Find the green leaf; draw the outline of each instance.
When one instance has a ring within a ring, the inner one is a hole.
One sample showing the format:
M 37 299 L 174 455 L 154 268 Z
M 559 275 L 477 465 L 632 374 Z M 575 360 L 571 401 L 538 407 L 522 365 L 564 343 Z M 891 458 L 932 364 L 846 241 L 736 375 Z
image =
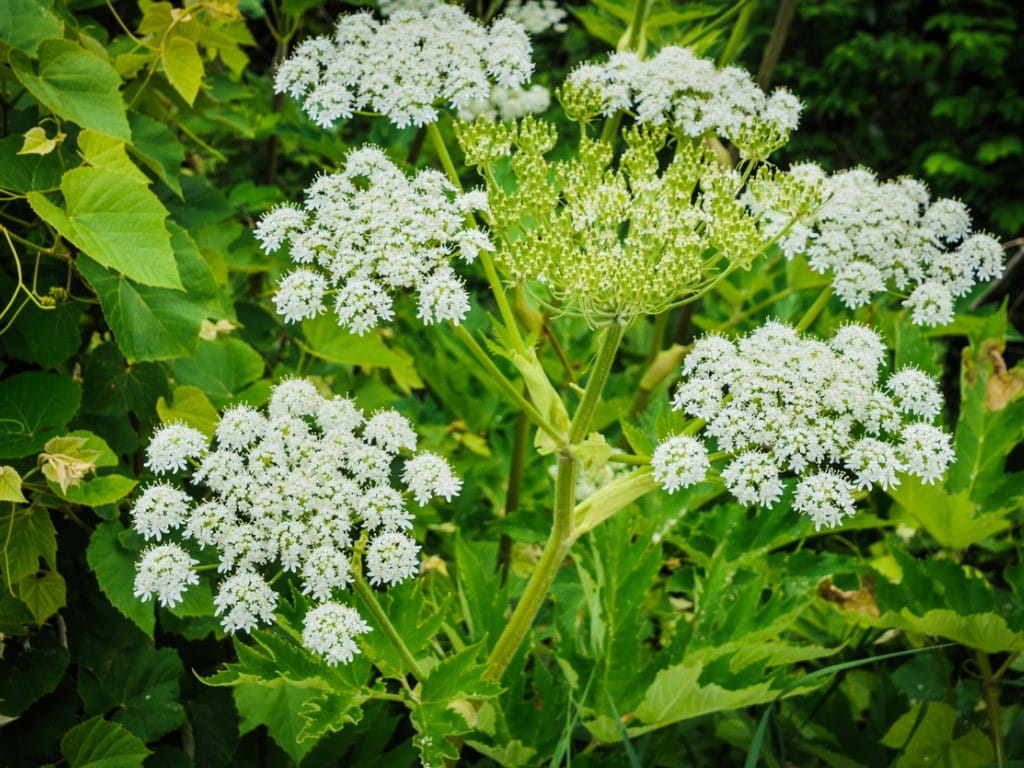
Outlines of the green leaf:
M 299 711 L 304 709 L 309 701 L 319 696 L 315 690 L 299 687 L 282 680 L 275 686 L 241 682 L 233 688 L 235 703 L 241 718 L 239 733 L 244 734 L 264 724 L 273 741 L 298 764 L 317 743 L 313 739 L 299 740 L 299 736 L 307 721 L 299 715 Z
M 978 513 L 977 505 L 970 500 L 966 489 L 957 494 L 948 493 L 941 485 L 927 485 L 913 477 L 906 477 L 899 486 L 889 491 L 889 495 L 922 527 L 944 547 L 955 549 L 964 549 L 1008 528 L 1010 523 L 1005 512 L 990 512 Z
M 91 507 L 96 507 L 114 503 L 128 496 L 134 489 L 137 484 L 135 479 L 116 474 L 112 474 L 94 478 L 69 487 L 66 492 L 58 495 L 73 503 Z
M 152 741 L 172 731 L 183 723 L 186 713 L 179 702 L 180 686 L 179 682 L 184 672 L 181 660 L 173 649 L 144 645 L 114 654 L 101 664 L 79 671 L 78 687 L 87 715 L 101 715 L 114 711 L 112 718 L 125 726 L 144 741 Z
M 72 768 L 140 768 L 146 756 L 150 754 L 144 743 L 121 725 L 106 721 L 100 717 L 95 717 L 69 730 L 61 742 L 61 752 Z
M 57 369 L 82 347 L 82 334 L 80 323 L 84 308 L 80 302 L 66 302 L 46 311 L 31 303 L 22 310 L 5 335 L 6 348 L 9 354 L 22 360 L 35 363 L 46 369 Z M 38 343 L 41 338 L 46 338 L 46 344 Z
M 60 38 L 63 33 L 63 24 L 49 9 L 50 3 L 42 0 L 5 0 L 5 11 L 0 16 L 0 40 L 31 55 L 35 54 L 43 38 Z
M 51 568 L 56 568 L 56 532 L 47 509 L 40 507 L 16 508 L 5 505 L 0 510 L 0 536 L 3 542 L 2 561 L 4 580 L 2 587 L 6 589 L 15 585 L 27 576 L 34 574 L 39 570 L 40 558 Z
M 194 386 L 179 386 L 174 389 L 171 405 L 161 396 L 157 402 L 157 411 L 163 423 L 182 422 L 204 433 L 209 437 L 213 436 L 219 417 L 216 409 L 203 392 Z
M 976 728 L 971 729 L 958 738 L 954 736 L 958 718 L 956 710 L 945 702 L 915 702 L 909 711 L 902 715 L 882 738 L 881 743 L 893 749 L 903 749 L 902 753 L 893 764 L 893 768 L 915 768 L 926 765 L 930 768 L 980 768 L 990 765 L 994 760 L 992 744 L 986 735 Z M 918 724 L 918 720 L 922 706 L 928 708 Z
M 41 624 L 66 604 L 66 585 L 62 576 L 55 571 L 45 571 L 38 573 L 34 573 L 24 577 L 16 587 L 19 599 L 26 605 L 31 613 L 36 624 Z
M 2 466 L 0 469 L 0 501 L 20 503 L 28 503 L 22 492 L 22 480 L 18 472 L 12 466 Z
M 38 101 L 56 114 L 85 128 L 90 128 L 124 140 L 130 140 L 130 132 L 124 103 L 119 92 L 121 79 L 109 63 L 70 40 L 49 38 L 41 41 L 38 47 L 38 70 L 26 54 L 16 50 L 10 53 L 9 62 L 17 78 Z
M 1012 652 L 1024 651 L 1024 634 L 1012 630 L 1004 617 L 992 612 L 976 613 L 964 615 L 948 609 L 932 609 L 918 616 L 907 607 L 897 612 L 884 612 L 873 624 L 878 627 L 900 629 L 929 636 L 947 638 L 960 644 L 989 653 Z
M 133 594 L 137 553 L 126 549 L 118 537 L 125 529 L 118 521 L 108 521 L 100 524 L 92 533 L 86 554 L 88 564 L 95 574 L 100 587 L 110 603 L 148 635 L 152 636 L 155 623 L 153 604 L 142 602 Z
M 65 139 L 65 134 L 57 132 L 53 138 L 48 138 L 45 129 L 39 126 L 35 126 L 25 133 L 23 137 L 23 145 L 17 154 L 22 155 L 30 154 L 45 155 L 50 153 Z
M 161 60 L 164 66 L 168 80 L 190 107 L 193 103 L 201 85 L 204 69 L 203 63 L 195 43 L 186 37 L 176 36 L 169 41 L 162 53 Z
M 15 717 L 25 711 L 30 705 L 55 689 L 63 677 L 69 663 L 70 655 L 60 642 L 56 631 L 37 633 L 30 644 L 10 643 L 5 646 L 4 654 L 0 662 L 0 690 L 2 694 L 0 701 L 0 716 Z
M 205 306 L 196 302 L 186 294 L 176 291 L 137 284 L 87 258 L 79 258 L 77 267 L 98 296 L 104 314 L 125 357 L 131 362 L 166 359 L 191 355 L 195 349 L 201 324 L 207 313 Z
M 246 387 L 263 374 L 264 366 L 262 356 L 253 348 L 239 339 L 229 337 L 211 341 L 200 340 L 194 358 L 175 361 L 173 371 L 175 380 L 182 384 L 197 387 L 207 394 L 216 406 L 224 406 Z
M 69 376 L 32 371 L 18 374 L 0 382 L 0 458 L 14 458 L 31 455 L 39 452 L 48 440 L 58 434 L 77 411 L 81 398 L 80 386 Z
M 395 352 L 388 348 L 380 334 L 368 333 L 362 336 L 350 333 L 339 327 L 331 314 L 325 314 L 311 320 L 303 321 L 302 326 L 307 343 L 305 347 L 309 353 L 326 361 L 350 365 L 391 367 L 404 365 L 406 361 Z
M 66 212 L 38 192 L 29 192 L 28 200 L 34 211 L 95 261 L 147 286 L 183 289 L 183 284 L 165 223 L 167 211 L 143 181 L 116 172 L 103 168 L 80 167 L 67 172 L 62 178 L 60 187 L 66 204 Z
M 482 678 L 488 664 L 478 660 L 483 644 L 477 644 L 466 648 L 444 659 L 432 668 L 422 684 L 419 700 L 412 703 L 411 710 L 412 723 L 419 735 L 413 739 L 425 768 L 442 768 L 446 759 L 457 760 L 459 752 L 450 741 L 451 737 L 471 732 L 475 726 L 476 710 L 471 700 L 492 699 L 502 691 L 499 683 Z
M 181 199 L 182 192 L 179 180 L 181 166 L 184 161 L 184 150 L 176 135 L 164 124 L 142 113 L 130 112 L 129 119 L 132 131 L 131 143 L 128 148 L 144 165 L 152 171 Z
M 15 134 L 0 140 L 0 187 L 22 193 L 37 189 L 49 189 L 58 186 L 63 170 L 61 165 L 60 150 L 46 155 L 18 155 L 22 142 L 21 137 Z
M 150 180 L 131 160 L 128 156 L 125 142 L 102 133 L 89 130 L 82 130 L 79 135 L 77 140 L 79 151 L 87 165 L 122 175 L 134 183 L 148 186 Z

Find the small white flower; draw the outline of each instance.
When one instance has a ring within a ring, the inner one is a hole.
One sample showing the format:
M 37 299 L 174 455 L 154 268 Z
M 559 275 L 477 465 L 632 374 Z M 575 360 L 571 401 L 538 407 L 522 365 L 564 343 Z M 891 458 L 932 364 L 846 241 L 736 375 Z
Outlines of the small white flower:
M 134 585 L 134 595 L 145 602 L 156 596 L 160 605 L 171 607 L 182 601 L 184 592 L 190 585 L 197 584 L 199 580 L 198 574 L 191 568 L 199 562 L 190 557 L 186 551 L 175 543 L 146 548 L 136 566 L 136 575 Z
M 370 625 L 365 622 L 354 608 L 335 602 L 325 602 L 307 611 L 303 625 L 302 642 L 306 648 L 325 657 L 328 664 L 333 666 L 340 662 L 349 663 L 360 651 L 355 639 L 360 635 L 371 631 Z
M 262 217 L 256 229 L 255 234 L 265 252 L 270 253 L 275 251 L 296 231 L 302 228 L 306 220 L 306 214 L 296 206 L 290 205 L 279 205 Z
M 402 449 L 414 450 L 417 442 L 417 437 L 408 420 L 396 411 L 391 409 L 377 411 L 366 423 L 363 430 L 363 437 L 391 454 L 396 454 Z
M 852 309 L 868 304 L 875 293 L 885 290 L 885 281 L 882 272 L 874 265 L 865 261 L 852 261 L 837 269 L 833 282 L 833 287 L 836 293 L 847 307 Z
M 157 474 L 182 471 L 188 467 L 188 460 L 200 457 L 208 449 L 208 439 L 203 433 L 182 423 L 172 423 L 162 427 L 155 432 L 146 450 L 147 460 L 145 466 Z
M 269 401 L 268 410 L 271 419 L 279 421 L 289 417 L 315 416 L 322 406 L 323 399 L 315 385 L 308 380 L 297 378 L 289 378 L 281 381 L 274 387 Z
M 209 500 L 196 506 L 189 514 L 183 532 L 185 537 L 192 539 L 203 548 L 213 545 L 217 542 L 225 526 L 237 522 L 229 509 L 223 504 L 215 500 Z
M 947 324 L 953 321 L 954 313 L 954 302 L 952 293 L 947 287 L 939 283 L 921 283 L 909 296 L 903 305 L 911 310 L 911 319 L 916 324 L 932 327 Z
M 741 504 L 755 504 L 770 508 L 781 498 L 783 488 L 777 466 L 770 455 L 756 450 L 737 455 L 722 471 L 722 478 L 727 488 Z
M 815 524 L 815 531 L 820 530 L 821 526 L 833 527 L 840 526 L 843 516 L 852 516 L 854 512 L 853 487 L 846 478 L 837 473 L 826 471 L 802 478 L 796 487 L 793 505 L 794 509 L 809 516 Z
M 180 526 L 187 515 L 191 504 L 191 498 L 179 489 L 168 484 L 156 484 L 148 487 L 135 503 L 131 511 L 133 528 L 147 540 L 154 539 L 158 541 L 172 529 Z
M 672 494 L 677 490 L 703 481 L 706 477 L 710 465 L 707 452 L 702 443 L 692 437 L 685 435 L 677 435 L 666 440 L 657 446 L 651 460 L 654 479 Z
M 443 497 L 447 502 L 461 490 L 462 482 L 454 473 L 446 460 L 436 454 L 424 452 L 405 462 L 401 480 L 414 495 L 421 507 L 434 497 Z
M 943 401 L 936 382 L 934 378 L 913 367 L 904 367 L 890 377 L 887 384 L 888 388 L 893 394 L 900 410 L 906 413 L 932 418 L 938 416 L 942 409 Z
M 296 323 L 308 318 L 313 318 L 325 311 L 323 298 L 328 288 L 328 284 L 325 278 L 310 269 L 297 269 L 281 279 L 279 288 L 273 299 L 277 313 L 281 315 L 287 323 Z
M 855 475 L 858 488 L 869 489 L 876 484 L 886 490 L 899 485 L 898 473 L 904 471 L 905 467 L 898 457 L 896 447 L 889 443 L 873 438 L 863 438 L 852 446 L 847 453 L 845 466 Z
M 419 545 L 407 535 L 394 531 L 385 531 L 371 539 L 366 551 L 366 571 L 372 585 L 382 584 L 394 585 L 416 574 L 419 569 Z
M 218 592 L 214 599 L 215 615 L 222 616 L 221 623 L 226 632 L 233 634 L 240 630 L 249 631 L 259 626 L 273 622 L 278 599 L 277 595 L 267 582 L 259 575 L 252 571 L 242 570 L 225 579 L 221 584 Z
M 236 451 L 241 451 L 248 447 L 266 431 L 267 420 L 257 410 L 245 405 L 237 405 L 229 408 L 223 412 L 215 431 L 215 436 L 220 447 Z
M 903 428 L 900 452 L 908 472 L 919 477 L 926 483 L 930 484 L 939 480 L 955 457 L 949 436 L 941 430 L 929 424 L 919 422 L 909 424 Z
M 362 497 L 359 510 L 365 522 L 365 527 L 371 531 L 381 526 L 384 530 L 401 528 L 408 529 L 412 527 L 412 515 L 405 508 L 402 494 L 389 486 L 383 485 L 370 488 Z
M 335 591 L 345 588 L 352 580 L 350 557 L 342 551 L 331 546 L 319 546 L 309 551 L 301 568 L 302 594 L 311 595 L 317 602 L 330 598 Z

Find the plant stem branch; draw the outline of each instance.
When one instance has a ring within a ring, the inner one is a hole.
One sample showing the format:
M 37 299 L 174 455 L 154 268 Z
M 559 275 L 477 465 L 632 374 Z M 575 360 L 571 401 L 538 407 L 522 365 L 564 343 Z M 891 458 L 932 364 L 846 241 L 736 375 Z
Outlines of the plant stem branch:
M 625 330 L 625 326 L 616 321 L 606 327 L 597 358 L 591 371 L 583 396 L 575 413 L 570 427 L 569 438 L 570 446 L 579 443 L 589 430 L 594 412 L 599 401 Z
M 789 28 L 795 15 L 797 0 L 781 0 L 772 31 L 759 68 L 757 78 L 758 85 L 763 89 L 767 88 L 771 80 L 782 51 Z
M 1004 751 L 1001 710 L 998 686 L 994 678 L 988 654 L 980 650 L 976 650 L 976 659 L 982 678 L 982 692 L 985 703 L 991 739 L 995 753 L 997 766 L 1002 766 L 1004 761 Z
M 832 295 L 832 287 L 830 283 L 822 291 L 814 302 L 808 309 L 796 325 L 796 329 L 801 332 L 805 331 L 810 327 L 820 314 L 827 304 Z
M 421 681 L 425 678 L 425 674 L 376 598 L 373 591 L 359 570 L 356 567 L 353 571 L 353 585 L 355 591 L 404 661 L 408 668 L 417 680 Z
M 477 360 L 487 371 L 495 382 L 511 401 L 521 409 L 534 423 L 560 446 L 565 445 L 565 439 L 536 408 L 502 372 L 476 340 L 464 326 L 460 324 L 453 326 L 455 330 L 455 335 L 463 341 Z

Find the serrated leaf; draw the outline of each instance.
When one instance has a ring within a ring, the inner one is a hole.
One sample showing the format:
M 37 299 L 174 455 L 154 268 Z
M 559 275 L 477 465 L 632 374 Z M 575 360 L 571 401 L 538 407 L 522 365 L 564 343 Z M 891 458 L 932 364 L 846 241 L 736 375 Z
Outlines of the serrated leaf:
M 48 138 L 45 129 L 39 126 L 35 126 L 27 131 L 24 135 L 22 147 L 17 154 L 22 155 L 34 154 L 39 155 L 46 155 L 52 152 L 65 138 L 65 134 L 57 132 L 53 138 Z
M 65 499 L 73 503 L 85 506 L 96 507 L 114 503 L 126 497 L 133 491 L 137 484 L 136 479 L 117 474 L 111 474 L 98 477 L 82 482 L 69 488 L 62 494 Z
M 167 210 L 144 182 L 104 168 L 80 167 L 64 173 L 60 187 L 67 209 L 62 209 L 38 192 L 30 192 L 27 199 L 34 211 L 61 234 L 98 263 L 146 286 L 184 290 L 166 224 Z
M 200 340 L 193 358 L 175 361 L 173 368 L 174 378 L 181 384 L 197 387 L 207 394 L 216 405 L 224 406 L 246 387 L 261 376 L 264 370 L 263 358 L 256 350 L 238 338 L 225 338 L 214 341 Z
M 889 495 L 922 527 L 944 547 L 955 549 L 964 549 L 1004 530 L 1010 526 L 1006 511 L 978 512 L 978 506 L 970 500 L 966 489 L 957 494 L 948 493 L 940 484 L 928 485 L 913 477 L 907 477 L 896 488 L 889 491 Z
M 168 42 L 162 54 L 161 58 L 168 80 L 190 107 L 193 103 L 201 85 L 204 69 L 203 63 L 195 43 L 186 37 L 176 36 Z
M 903 608 L 899 613 L 885 611 L 873 625 L 883 628 L 893 628 L 934 637 L 945 638 L 988 653 L 1016 652 L 1024 651 L 1024 634 L 1012 630 L 1004 617 L 992 612 L 978 613 L 964 615 L 948 609 L 932 609 L 918 616 L 908 608 Z
M 33 56 L 44 38 L 60 38 L 63 33 L 63 24 L 48 8 L 49 3 L 45 3 L 38 0 L 5 0 L 5 11 L 0 16 L 0 40 L 15 48 L 20 49 Z
M 106 721 L 101 717 L 95 717 L 69 730 L 61 742 L 61 752 L 72 768 L 140 768 L 144 760 L 150 753 L 143 742 L 121 725 Z
M 959 737 L 955 737 L 958 718 L 957 711 L 946 702 L 932 701 L 928 702 L 917 702 L 895 722 L 881 740 L 882 745 L 903 751 L 893 764 L 893 768 L 915 768 L 926 765 L 932 768 L 979 768 L 990 765 L 994 759 L 992 744 L 986 735 L 977 729 L 971 729 Z M 928 708 L 922 715 L 922 707 Z
M 293 686 L 282 680 L 279 685 L 272 686 L 250 683 L 239 683 L 232 689 L 235 703 L 241 718 L 239 733 L 244 734 L 264 724 L 273 741 L 298 764 L 317 743 L 313 739 L 298 740 L 307 721 L 298 715 L 310 700 L 319 696 L 317 691 Z
M 135 574 L 135 565 L 138 554 L 125 548 L 118 537 L 125 529 L 118 521 L 100 523 L 92 533 L 86 554 L 88 564 L 95 574 L 101 590 L 113 606 L 148 635 L 152 636 L 155 623 L 154 609 L 151 602 L 143 603 L 133 594 Z
M 49 189 L 58 186 L 63 171 L 59 150 L 44 156 L 36 155 L 17 155 L 23 141 L 20 136 L 14 134 L 0 140 L 0 187 L 20 193 L 25 193 L 38 189 Z
M 419 751 L 424 768 L 442 768 L 446 759 L 456 760 L 459 752 L 450 741 L 452 737 L 471 732 L 475 726 L 476 709 L 471 700 L 478 702 L 499 695 L 502 689 L 498 683 L 483 678 L 488 666 L 478 658 L 483 646 L 477 643 L 445 658 L 433 667 L 422 682 L 419 701 L 412 702 L 411 720 L 418 733 L 413 741 Z
M 12 466 L 2 466 L 0 469 L 0 501 L 20 503 L 28 503 L 22 492 L 22 480 L 18 472 Z
M 0 458 L 15 458 L 38 453 L 49 439 L 59 433 L 77 411 L 81 398 L 81 388 L 70 376 L 31 371 L 13 376 L 0 382 Z
M 177 136 L 164 124 L 142 113 L 130 112 L 129 118 L 132 134 L 131 143 L 127 149 L 152 171 L 181 199 L 182 192 L 179 180 L 181 166 L 185 160 L 184 150 Z
M 61 645 L 56 632 L 44 632 L 33 636 L 31 644 L 10 643 L 6 645 L 0 663 L 0 689 L 3 693 L 0 699 L 0 716 L 17 717 L 32 704 L 57 687 L 69 665 L 70 655 L 67 649 Z
M 2 555 L 3 589 L 12 590 L 24 577 L 37 573 L 41 559 L 51 568 L 56 568 L 56 532 L 48 511 L 41 507 L 17 508 L 3 506 L 0 510 L 0 538 L 3 542 Z
M 128 156 L 125 142 L 102 133 L 89 130 L 82 130 L 79 135 L 77 141 L 79 150 L 86 164 L 93 167 L 109 171 L 123 176 L 135 184 L 148 185 L 150 180 L 131 160 Z
M 76 123 L 84 128 L 90 128 L 124 140 L 130 140 L 130 132 L 124 103 L 119 92 L 121 79 L 109 63 L 71 40 L 50 38 L 40 41 L 38 48 L 38 69 L 27 55 L 19 50 L 10 51 L 9 61 L 18 79 L 39 102 L 63 118 Z
M 302 328 L 307 343 L 305 347 L 310 354 L 331 362 L 351 365 L 391 367 L 405 365 L 405 360 L 388 348 L 380 334 L 368 333 L 361 336 L 350 333 L 339 327 L 331 314 L 326 314 L 311 320 L 303 321 Z
M 179 386 L 174 389 L 170 405 L 162 396 L 157 400 L 157 411 L 163 423 L 182 422 L 202 432 L 209 437 L 212 437 L 220 416 L 215 407 L 201 390 L 194 386 Z
M 38 573 L 34 573 L 24 577 L 16 586 L 17 596 L 26 606 L 32 614 L 36 624 L 41 624 L 66 604 L 66 585 L 62 576 L 55 571 L 45 571 Z
M 148 644 L 113 654 L 103 664 L 80 670 L 78 680 L 78 689 L 87 714 L 92 715 L 108 714 L 144 741 L 152 741 L 170 732 L 182 724 L 186 715 L 179 701 L 180 680 L 185 670 L 178 654 L 171 648 L 156 649 Z

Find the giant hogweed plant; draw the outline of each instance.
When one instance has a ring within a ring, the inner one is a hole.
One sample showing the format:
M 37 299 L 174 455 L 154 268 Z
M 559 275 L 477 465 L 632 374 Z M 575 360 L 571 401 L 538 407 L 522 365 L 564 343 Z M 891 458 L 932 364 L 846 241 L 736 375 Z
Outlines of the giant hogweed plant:
M 456 6 L 401 1 L 339 18 L 333 33 L 284 49 L 299 25 L 283 11 L 268 21 L 282 48 L 272 87 L 308 115 L 306 156 L 329 158 L 305 189 L 258 217 L 249 233 L 151 193 L 132 156 L 179 196 L 190 181 L 157 146 L 170 135 L 145 112 L 90 110 L 79 94 L 45 88 L 61 56 L 128 83 L 127 96 L 147 109 L 205 101 L 197 45 L 239 73 L 237 14 L 225 3 L 196 3 L 189 14 L 152 3 L 111 66 L 71 40 L 35 41 L 4 27 L 12 72 L 41 105 L 83 127 L 75 138 L 81 165 L 58 174 L 71 155 L 41 127 L 14 138 L 29 156 L 0 179 L 54 238 L 46 248 L 15 233 L 21 219 L 5 218 L 6 244 L 65 259 L 96 293 L 113 342 L 102 327 L 88 350 L 84 426 L 95 429 L 111 411 L 103 386 L 135 406 L 149 386 L 161 422 L 129 473 L 151 477 L 131 499 L 127 531 L 115 505 L 135 487 L 108 444 L 87 429 L 56 437 L 73 412 L 32 415 L 31 390 L 76 389 L 73 377 L 27 372 L 3 381 L 8 422 L 36 418 L 38 435 L 8 430 L 5 456 L 39 455 L 39 469 L 3 471 L 5 499 L 33 505 L 6 517 L 4 632 L 56 615 L 57 547 L 46 509 L 57 508 L 82 529 L 76 506 L 93 507 L 102 521 L 89 535 L 87 560 L 109 602 L 151 636 L 156 603 L 162 631 L 188 638 L 232 635 L 236 657 L 203 682 L 231 690 L 243 734 L 261 725 L 296 763 L 368 734 L 396 745 L 412 733 L 417 756 L 391 755 L 433 767 L 474 758 L 511 766 L 606 758 L 669 749 L 704 715 L 721 714 L 716 738 L 759 753 L 782 699 L 805 724 L 841 697 L 852 706 L 867 694 L 841 676 L 862 661 L 820 666 L 843 649 L 860 660 L 870 638 L 937 636 L 972 652 L 989 732 L 957 726 L 951 705 L 909 693 L 910 706 L 869 748 L 817 733 L 804 751 L 825 762 L 846 750 L 873 765 L 887 747 L 912 762 L 933 760 L 935 731 L 979 765 L 1004 758 L 998 682 L 1024 650 L 1019 611 L 959 562 L 967 549 L 1006 532 L 1018 494 L 1002 466 L 1018 439 L 1020 377 L 1003 363 L 1003 316 L 976 316 L 967 307 L 1003 269 L 1003 251 L 957 200 L 934 200 L 917 180 L 880 181 L 865 168 L 828 175 L 809 162 L 781 170 L 770 159 L 798 126 L 801 102 L 783 89 L 765 93 L 744 70 L 699 57 L 700 34 L 663 39 L 672 17 L 641 2 L 578 13 L 592 34 L 617 43 L 617 53 L 576 67 L 553 93 L 532 84 L 531 38 L 565 19 L 553 2 L 508 3 L 505 16 L 481 23 Z M 98 750 L 140 763 L 145 745 L 184 723 L 170 649 L 140 646 L 121 660 L 99 661 L 76 645 L 79 691 L 90 720 L 70 730 L 60 750 L 73 766 Z M 969 335 L 955 444 L 942 425 L 946 410 L 927 333 Z M 266 300 L 280 326 L 218 292 L 214 274 L 257 272 L 272 263 Z M 395 403 L 330 365 L 307 377 L 310 360 L 384 367 L 402 391 L 428 386 L 428 395 Z M 388 142 L 336 150 L 335 131 L 358 120 L 379 137 L 410 129 L 427 144 L 402 159 Z M 836 528 L 835 541 L 859 547 L 858 530 L 896 530 L 865 559 L 803 544 Z M 16 298 L 64 314 L 69 289 L 40 293 L 19 266 Z M 896 544 L 922 534 L 942 549 L 936 562 L 915 561 Z M 185 134 L 225 119 L 215 103 L 180 119 Z M 127 199 L 140 214 L 129 232 L 111 222 Z M 244 319 L 248 342 L 263 336 L 265 358 L 231 334 Z M 722 60 L 733 54 L 749 11 L 741 11 Z M 22 7 L 20 12 L 60 32 L 57 18 Z M 139 658 L 153 680 L 138 682 L 129 669 Z M 175 390 L 153 361 L 171 359 Z M 1024 590 L 1017 567 L 1005 575 L 1011 591 Z M 759 726 L 741 711 L 766 704 Z M 146 247 L 146 260 L 125 257 L 126 246 Z M 30 673 L 56 685 L 45 662 Z M 409 712 L 395 737 L 391 711 Z M 138 446 L 118 433 L 117 455 Z M 210 23 L 228 17 L 227 38 Z
M 284 250 L 295 266 L 280 277 L 272 301 L 286 324 L 324 317 L 357 337 L 389 327 L 405 312 L 459 340 L 473 360 L 470 373 L 500 391 L 534 433 L 533 450 L 554 464 L 546 540 L 518 594 L 501 585 L 489 626 L 472 629 L 473 644 L 447 622 L 479 619 L 465 604 L 456 619 L 414 587 L 386 601 L 382 590 L 416 578 L 424 545 L 415 541 L 412 506 L 457 495 L 463 484 L 443 456 L 416 452 L 417 429 L 395 409 L 369 413 L 301 378 L 284 379 L 272 392 L 266 413 L 241 405 L 223 411 L 212 438 L 179 422 L 160 427 L 147 447 L 148 469 L 174 479 L 149 485 L 132 504 L 133 527 L 150 544 L 138 561 L 133 593 L 174 607 L 207 571 L 216 573 L 215 615 L 236 640 L 239 659 L 207 682 L 240 687 L 271 676 L 314 675 L 319 682 L 297 714 L 305 723 L 297 739 L 314 739 L 359 719 L 360 704 L 376 697 L 403 702 L 410 712 L 423 765 L 438 766 L 458 760 L 465 737 L 486 755 L 504 748 L 479 736 L 517 733 L 501 692 L 531 654 L 537 676 L 545 654 L 530 632 L 567 560 L 582 562 L 586 535 L 629 511 L 638 500 L 701 487 L 684 505 L 686 516 L 700 516 L 726 493 L 741 505 L 805 516 L 817 530 L 844 525 L 870 490 L 940 482 L 955 455 L 948 433 L 933 423 L 944 408 L 936 380 L 913 365 L 891 366 L 882 334 L 854 319 L 819 339 L 810 331 L 834 292 L 852 309 L 892 282 L 897 292 L 916 284 L 905 302 L 912 321 L 933 325 L 952 321 L 954 297 L 1001 272 L 1001 248 L 991 237 L 971 233 L 968 212 L 956 201 L 930 202 L 924 186 L 910 179 L 879 185 L 866 170 L 828 178 L 808 165 L 784 172 L 768 160 L 797 126 L 801 103 L 785 90 L 766 95 L 747 74 L 669 45 L 647 60 L 628 49 L 575 70 L 556 93 L 565 119 L 454 120 L 449 134 L 446 115 L 523 85 L 532 70 L 528 34 L 509 17 L 485 27 L 454 6 L 395 10 L 382 22 L 364 12 L 340 17 L 334 36 L 306 40 L 279 66 L 274 83 L 324 129 L 361 111 L 425 130 L 441 168 L 406 169 L 373 144 L 350 150 L 306 189 L 300 202 L 276 206 L 259 221 L 254 234 L 268 255 Z M 737 272 L 763 269 L 782 253 L 835 278 L 794 323 L 773 319 L 743 334 L 729 321 L 689 346 L 651 359 L 652 375 L 683 365 L 669 414 L 654 435 L 623 421 L 624 440 L 598 413 L 624 339 L 638 326 L 713 294 Z M 603 701 L 591 706 L 588 727 L 599 739 L 627 738 L 684 717 L 663 699 L 700 688 L 701 665 L 722 657 L 709 648 L 645 693 L 627 730 Z M 557 387 L 537 354 L 544 333 L 556 345 L 559 327 L 575 318 L 586 324 L 597 346 L 580 385 Z M 767 701 L 798 689 L 776 679 L 695 707 L 691 714 Z M 495 307 L 488 329 L 467 327 L 473 304 Z M 759 660 L 769 667 L 784 663 L 779 647 Z M 632 30 L 644 24 L 645 3 L 640 2 Z M 524 442 L 513 459 L 522 473 Z

